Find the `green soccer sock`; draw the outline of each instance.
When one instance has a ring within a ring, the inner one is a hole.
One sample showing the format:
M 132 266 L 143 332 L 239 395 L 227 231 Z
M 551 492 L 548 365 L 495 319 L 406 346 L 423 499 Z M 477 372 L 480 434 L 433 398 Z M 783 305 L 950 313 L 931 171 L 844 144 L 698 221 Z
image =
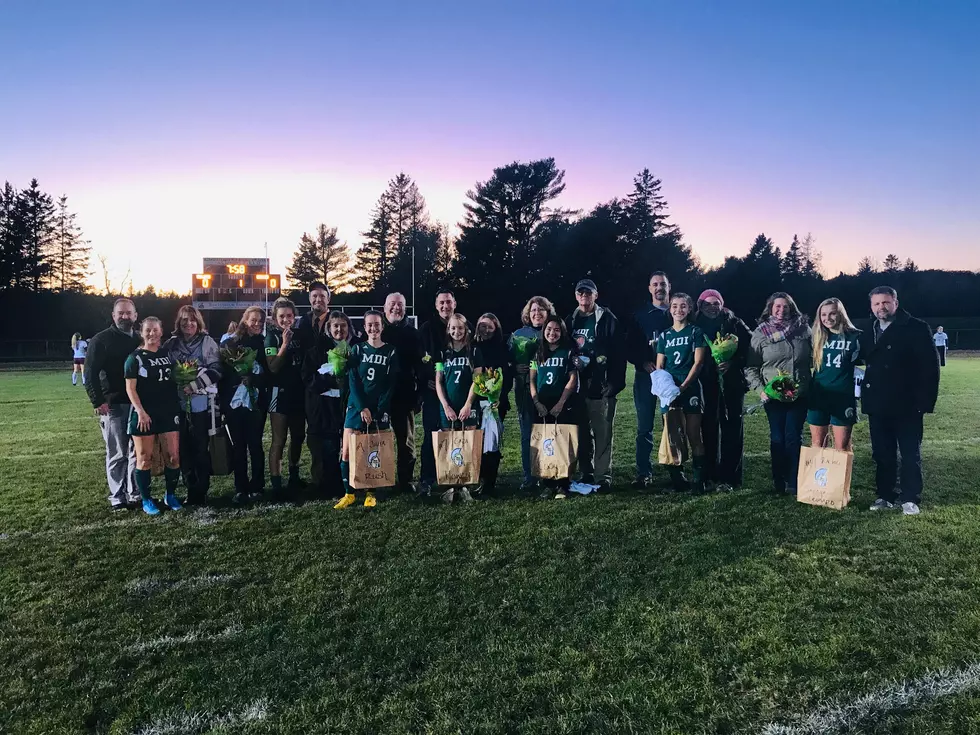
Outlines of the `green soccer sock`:
M 180 476 L 180 472 L 178 468 L 174 468 L 166 467 L 164 470 L 165 484 L 167 493 L 174 494 L 177 488 Z
M 151 484 L 151 471 L 147 470 L 135 469 L 135 475 L 136 485 L 140 492 L 141 498 L 145 500 L 151 498 L 151 494 L 150 490 Z
M 340 463 L 341 475 L 346 494 L 350 494 L 352 491 L 350 487 L 350 462 L 342 460 Z

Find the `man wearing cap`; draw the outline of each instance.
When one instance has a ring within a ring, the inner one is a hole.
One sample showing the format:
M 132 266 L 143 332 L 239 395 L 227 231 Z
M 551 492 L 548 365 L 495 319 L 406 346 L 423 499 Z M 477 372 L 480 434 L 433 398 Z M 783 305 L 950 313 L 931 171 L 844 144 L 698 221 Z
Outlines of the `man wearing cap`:
M 603 491 L 611 490 L 613 429 L 618 394 L 625 386 L 625 340 L 616 317 L 612 311 L 597 304 L 598 292 L 595 283 L 589 279 L 582 279 L 576 285 L 576 298 L 578 306 L 566 321 L 567 328 L 581 355 L 589 360 L 580 373 L 580 391 L 584 398 L 585 407 L 579 428 L 579 457 L 583 483 L 598 484 Z
M 650 300 L 634 313 L 627 335 L 627 356 L 635 368 L 635 375 L 633 391 L 637 420 L 636 455 L 636 477 L 633 484 L 634 488 L 642 489 L 649 486 L 652 473 L 651 455 L 653 448 L 653 434 L 656 417 L 656 398 L 651 391 L 651 374 L 655 368 L 655 347 L 660 334 L 672 327 L 673 320 L 669 312 L 670 283 L 666 273 L 657 270 L 651 275 L 648 286 Z
M 730 360 L 719 364 L 709 355 L 704 364 L 700 379 L 703 393 L 704 409 L 702 424 L 702 436 L 705 449 L 705 479 L 719 490 L 727 491 L 741 486 L 743 477 L 744 435 L 744 397 L 748 389 L 744 375 L 751 338 L 748 326 L 726 307 L 721 293 L 713 289 L 706 289 L 699 297 L 693 323 L 701 329 L 707 339 L 711 341 L 731 335 L 738 339 L 738 347 Z

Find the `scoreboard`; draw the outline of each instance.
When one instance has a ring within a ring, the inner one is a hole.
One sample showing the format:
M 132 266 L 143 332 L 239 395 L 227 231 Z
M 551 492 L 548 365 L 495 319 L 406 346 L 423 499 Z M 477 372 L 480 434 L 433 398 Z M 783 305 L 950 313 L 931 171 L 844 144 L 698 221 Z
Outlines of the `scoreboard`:
M 281 275 L 269 273 L 269 261 L 265 258 L 204 258 L 202 270 L 192 276 L 192 300 L 195 307 L 202 310 L 241 310 L 254 305 L 269 307 L 281 294 Z

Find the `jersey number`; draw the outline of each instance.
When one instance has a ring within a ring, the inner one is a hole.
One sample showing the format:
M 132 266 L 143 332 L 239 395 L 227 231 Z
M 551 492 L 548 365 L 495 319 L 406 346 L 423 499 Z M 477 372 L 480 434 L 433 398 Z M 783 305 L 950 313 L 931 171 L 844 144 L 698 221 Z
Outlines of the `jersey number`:
M 679 352 L 675 352 L 675 356 L 674 365 L 680 365 L 682 360 L 682 354 Z
M 458 385 L 460 382 L 461 375 L 461 371 L 455 373 L 455 379 L 454 383 Z
M 835 357 L 829 353 L 827 356 L 827 362 L 826 367 L 828 368 L 832 367 L 837 368 L 841 367 L 842 360 L 842 356 L 839 352 Z
M 373 382 L 375 379 L 375 367 L 369 367 L 366 375 L 366 379 Z
M 545 384 L 548 385 L 552 385 L 554 381 L 554 373 L 550 372 L 549 371 L 546 375 L 546 379 Z
M 158 382 L 164 382 L 169 380 L 170 376 L 171 368 L 160 368 Z

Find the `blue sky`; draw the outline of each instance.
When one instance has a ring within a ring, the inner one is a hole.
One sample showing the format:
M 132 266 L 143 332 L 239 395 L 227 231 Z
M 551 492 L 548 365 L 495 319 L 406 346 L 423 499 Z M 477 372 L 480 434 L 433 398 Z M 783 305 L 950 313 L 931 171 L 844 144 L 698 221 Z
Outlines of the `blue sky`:
M 854 268 L 862 255 L 913 257 L 922 267 L 980 268 L 980 42 L 980 2 L 672 3 L 449 3 L 48 2 L 4 4 L 0 28 L 7 73 L 0 77 L 0 176 L 22 187 L 34 176 L 53 194 L 67 193 L 92 244 L 119 272 L 131 267 L 135 284 L 182 288 L 203 255 L 259 255 L 265 241 L 280 270 L 303 232 L 325 221 L 356 247 L 374 201 L 392 176 L 403 170 L 416 178 L 435 218 L 459 222 L 466 190 L 508 162 L 553 155 L 568 174 L 563 206 L 582 208 L 628 193 L 634 172 L 646 166 L 662 179 L 673 217 L 706 265 L 743 252 L 761 230 L 784 246 L 795 233 L 813 232 L 829 275 Z

